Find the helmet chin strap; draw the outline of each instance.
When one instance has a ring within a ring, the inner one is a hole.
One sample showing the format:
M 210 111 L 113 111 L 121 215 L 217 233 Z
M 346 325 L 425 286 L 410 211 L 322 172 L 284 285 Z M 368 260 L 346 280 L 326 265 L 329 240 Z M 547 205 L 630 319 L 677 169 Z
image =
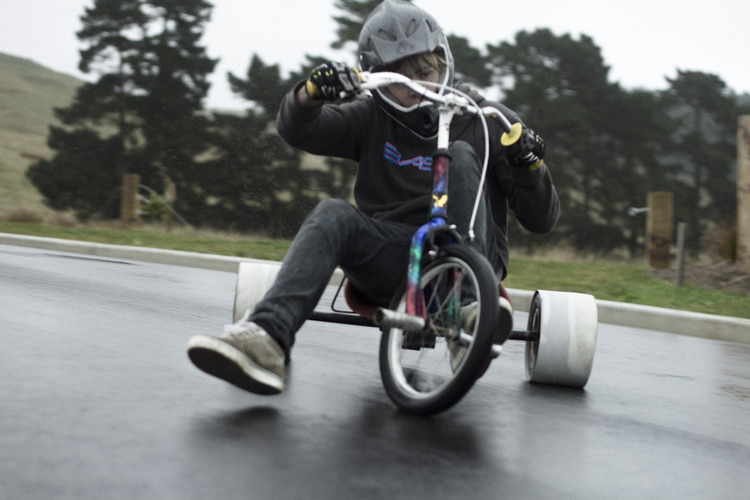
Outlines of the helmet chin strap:
M 400 125 L 411 133 L 424 140 L 433 140 L 437 138 L 438 128 L 438 116 L 434 106 L 424 106 L 409 113 L 419 113 L 421 109 L 425 116 L 430 116 L 432 123 L 423 123 L 424 126 L 422 127 L 427 134 L 423 134 L 416 130 L 414 125 L 407 124 L 401 115 L 405 115 L 407 113 L 396 113 L 394 109 L 380 99 L 377 99 L 379 105 L 384 112 Z

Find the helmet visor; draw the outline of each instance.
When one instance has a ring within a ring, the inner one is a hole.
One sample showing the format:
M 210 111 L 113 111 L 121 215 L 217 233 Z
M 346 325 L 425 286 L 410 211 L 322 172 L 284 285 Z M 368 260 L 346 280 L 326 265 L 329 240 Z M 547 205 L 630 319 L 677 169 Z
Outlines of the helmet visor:
M 399 73 L 425 85 L 429 89 L 442 95 L 450 83 L 449 66 L 442 54 L 446 53 L 441 46 L 435 52 L 419 54 L 407 57 L 389 65 L 383 70 Z M 408 112 L 431 103 L 426 102 L 417 94 L 400 84 L 395 84 L 384 88 L 376 90 L 385 101 L 399 111 Z

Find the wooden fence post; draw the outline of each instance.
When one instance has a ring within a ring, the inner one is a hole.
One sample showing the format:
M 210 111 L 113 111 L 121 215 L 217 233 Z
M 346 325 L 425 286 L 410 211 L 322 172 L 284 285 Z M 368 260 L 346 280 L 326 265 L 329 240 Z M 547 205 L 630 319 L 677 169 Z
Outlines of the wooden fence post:
M 677 261 L 676 266 L 676 276 L 675 283 L 677 287 L 681 287 L 684 279 L 685 263 L 685 249 L 687 225 L 684 221 L 683 222 L 678 223 L 677 235 L 676 256 Z
M 166 228 L 167 232 L 171 232 L 174 227 L 174 207 L 177 194 L 176 193 L 176 186 L 171 179 L 165 179 L 165 192 L 164 196 L 167 206 L 168 211 L 166 217 Z
M 739 269 L 746 273 L 750 274 L 750 115 L 743 115 L 738 118 L 738 131 L 737 146 L 738 150 L 737 165 L 737 262 Z
M 140 217 L 138 213 L 140 208 L 140 204 L 138 196 L 140 183 L 140 176 L 136 174 L 123 174 L 121 197 L 120 214 L 121 224 L 123 229 L 127 229 L 140 222 Z
M 647 257 L 647 262 L 650 269 L 669 269 L 671 262 L 671 250 L 673 239 L 673 192 L 653 192 L 648 194 L 647 239 L 646 249 Z

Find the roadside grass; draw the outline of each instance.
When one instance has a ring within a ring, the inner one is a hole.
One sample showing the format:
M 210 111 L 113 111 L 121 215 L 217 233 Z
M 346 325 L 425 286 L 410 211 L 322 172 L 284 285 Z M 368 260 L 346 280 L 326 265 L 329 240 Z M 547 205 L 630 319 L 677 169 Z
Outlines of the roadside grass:
M 677 287 L 673 283 L 650 276 L 645 264 L 596 262 L 558 262 L 519 258 L 511 258 L 510 271 L 504 283 L 507 287 L 531 290 L 538 289 L 558 290 L 593 294 L 597 299 L 621 302 L 750 319 L 750 297 L 687 284 Z
M 76 240 L 107 244 L 136 246 L 222 255 L 280 261 L 287 252 L 290 242 L 288 241 L 213 232 L 196 232 L 179 228 L 169 234 L 161 228 L 145 226 L 138 228 L 126 230 L 102 227 L 63 227 L 45 224 L 0 221 L 0 232 L 54 238 Z
M 646 305 L 750 319 L 750 297 L 686 284 L 679 288 L 669 282 L 650 276 L 645 265 L 622 262 L 584 262 L 556 261 L 512 256 L 509 277 L 505 280 L 506 287 L 530 290 L 539 289 L 557 290 L 592 294 L 598 299 Z M 137 246 L 281 261 L 288 250 L 290 241 L 212 232 L 197 232 L 179 229 L 167 234 L 161 227 L 146 226 L 129 230 L 89 227 L 63 227 L 46 224 L 0 221 L 0 232 L 85 241 L 109 244 Z

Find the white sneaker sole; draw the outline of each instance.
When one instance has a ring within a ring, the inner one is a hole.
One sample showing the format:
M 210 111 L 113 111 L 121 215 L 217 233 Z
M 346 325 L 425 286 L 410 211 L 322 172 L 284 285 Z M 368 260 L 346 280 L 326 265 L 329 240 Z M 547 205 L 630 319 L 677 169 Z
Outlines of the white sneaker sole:
M 283 392 L 284 384 L 283 378 L 267 370 L 254 362 L 242 352 L 225 342 L 214 337 L 201 335 L 191 338 L 188 344 L 188 356 L 196 367 L 209 374 L 221 379 L 249 392 L 262 395 L 271 395 Z

